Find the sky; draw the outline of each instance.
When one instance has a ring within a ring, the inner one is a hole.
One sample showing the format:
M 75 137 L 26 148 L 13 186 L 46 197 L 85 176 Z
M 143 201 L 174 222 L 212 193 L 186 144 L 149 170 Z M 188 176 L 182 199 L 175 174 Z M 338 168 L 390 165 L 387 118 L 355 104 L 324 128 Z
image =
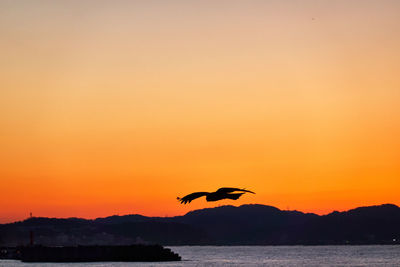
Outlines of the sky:
M 363 206 L 387 203 L 400 204 L 400 1 L 348 1 L 254 1 L 12 1 L 2 0 L 0 7 L 0 223 L 22 220 L 32 212 L 34 216 L 95 218 L 118 214 L 141 214 L 151 216 L 179 216 L 191 210 L 229 204 L 238 205 L 256 203 L 321 214 Z M 213 191 L 224 186 L 245 188 L 255 191 L 256 195 L 246 194 L 236 201 L 207 202 L 201 198 L 184 207 L 175 198 L 197 191 Z

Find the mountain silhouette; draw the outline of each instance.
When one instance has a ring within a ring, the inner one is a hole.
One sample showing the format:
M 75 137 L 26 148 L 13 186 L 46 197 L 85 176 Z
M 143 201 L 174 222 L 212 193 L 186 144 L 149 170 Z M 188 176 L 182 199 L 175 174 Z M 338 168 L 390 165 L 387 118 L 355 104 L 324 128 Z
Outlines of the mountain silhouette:
M 120 245 L 136 243 L 156 243 L 164 245 L 316 245 L 339 244 L 400 244 L 400 208 L 392 204 L 386 204 L 378 206 L 362 207 L 343 212 L 336 211 L 326 215 L 320 216 L 316 214 L 282 210 L 271 206 L 253 204 L 236 207 L 232 206 L 223 206 L 192 211 L 182 216 L 168 217 L 149 217 L 138 215 L 113 216 L 91 220 L 75 218 L 60 219 L 50 218 L 31 218 L 18 222 L 0 225 L 0 246 L 10 246 L 21 245 L 29 243 L 29 232 L 33 230 L 36 244 L 51 245 Z

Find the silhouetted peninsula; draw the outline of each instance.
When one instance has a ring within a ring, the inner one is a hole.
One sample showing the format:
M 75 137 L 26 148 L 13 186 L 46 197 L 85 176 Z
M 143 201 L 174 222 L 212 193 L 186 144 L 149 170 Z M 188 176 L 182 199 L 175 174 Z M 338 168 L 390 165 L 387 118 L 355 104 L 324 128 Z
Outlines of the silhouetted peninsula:
M 340 244 L 400 244 L 400 208 L 395 205 L 387 204 L 378 206 L 362 207 L 343 212 L 333 212 L 327 215 L 320 216 L 315 214 L 281 210 L 273 206 L 255 205 L 243 205 L 239 207 L 227 206 L 197 210 L 190 212 L 183 216 L 169 217 L 149 217 L 137 215 L 114 216 L 92 220 L 72 218 L 65 219 L 45 218 L 31 218 L 24 221 L 0 225 L 0 246 L 15 246 L 29 243 L 29 231 L 35 231 L 35 243 L 50 246 L 61 245 L 65 246 L 78 245 L 120 245 L 143 244 L 180 245 L 317 245 Z

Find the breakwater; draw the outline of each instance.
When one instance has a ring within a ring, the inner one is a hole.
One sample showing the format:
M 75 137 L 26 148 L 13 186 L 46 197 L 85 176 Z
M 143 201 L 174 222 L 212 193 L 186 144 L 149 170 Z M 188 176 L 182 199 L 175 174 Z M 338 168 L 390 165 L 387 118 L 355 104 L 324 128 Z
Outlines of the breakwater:
M 9 249 L 11 257 L 7 257 L 10 258 L 20 260 L 24 262 L 86 262 L 105 261 L 146 262 L 169 261 L 177 261 L 182 260 L 180 256 L 169 249 L 165 248 L 160 245 L 140 245 L 118 246 L 74 246 L 50 247 L 37 245 L 35 246 L 26 246 Z

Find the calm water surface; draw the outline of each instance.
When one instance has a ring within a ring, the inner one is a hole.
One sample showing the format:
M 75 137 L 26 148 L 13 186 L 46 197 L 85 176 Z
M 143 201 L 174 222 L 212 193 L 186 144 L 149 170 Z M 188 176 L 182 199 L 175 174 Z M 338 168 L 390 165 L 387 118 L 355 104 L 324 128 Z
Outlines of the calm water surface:
M 183 260 L 181 262 L 153 263 L 130 263 L 112 262 L 106 263 L 102 262 L 98 263 L 69 263 L 63 264 L 45 263 L 22 263 L 18 261 L 0 261 L 0 266 L 9 267 L 13 266 L 20 267 L 31 267 L 42 266 L 46 267 L 59 266 L 91 266 L 95 267 L 112 266 L 118 267 L 127 266 L 214 266 L 323 266 L 400 266 L 400 246 L 228 246 L 182 246 L 178 247 L 169 247 L 175 252 L 181 255 Z

